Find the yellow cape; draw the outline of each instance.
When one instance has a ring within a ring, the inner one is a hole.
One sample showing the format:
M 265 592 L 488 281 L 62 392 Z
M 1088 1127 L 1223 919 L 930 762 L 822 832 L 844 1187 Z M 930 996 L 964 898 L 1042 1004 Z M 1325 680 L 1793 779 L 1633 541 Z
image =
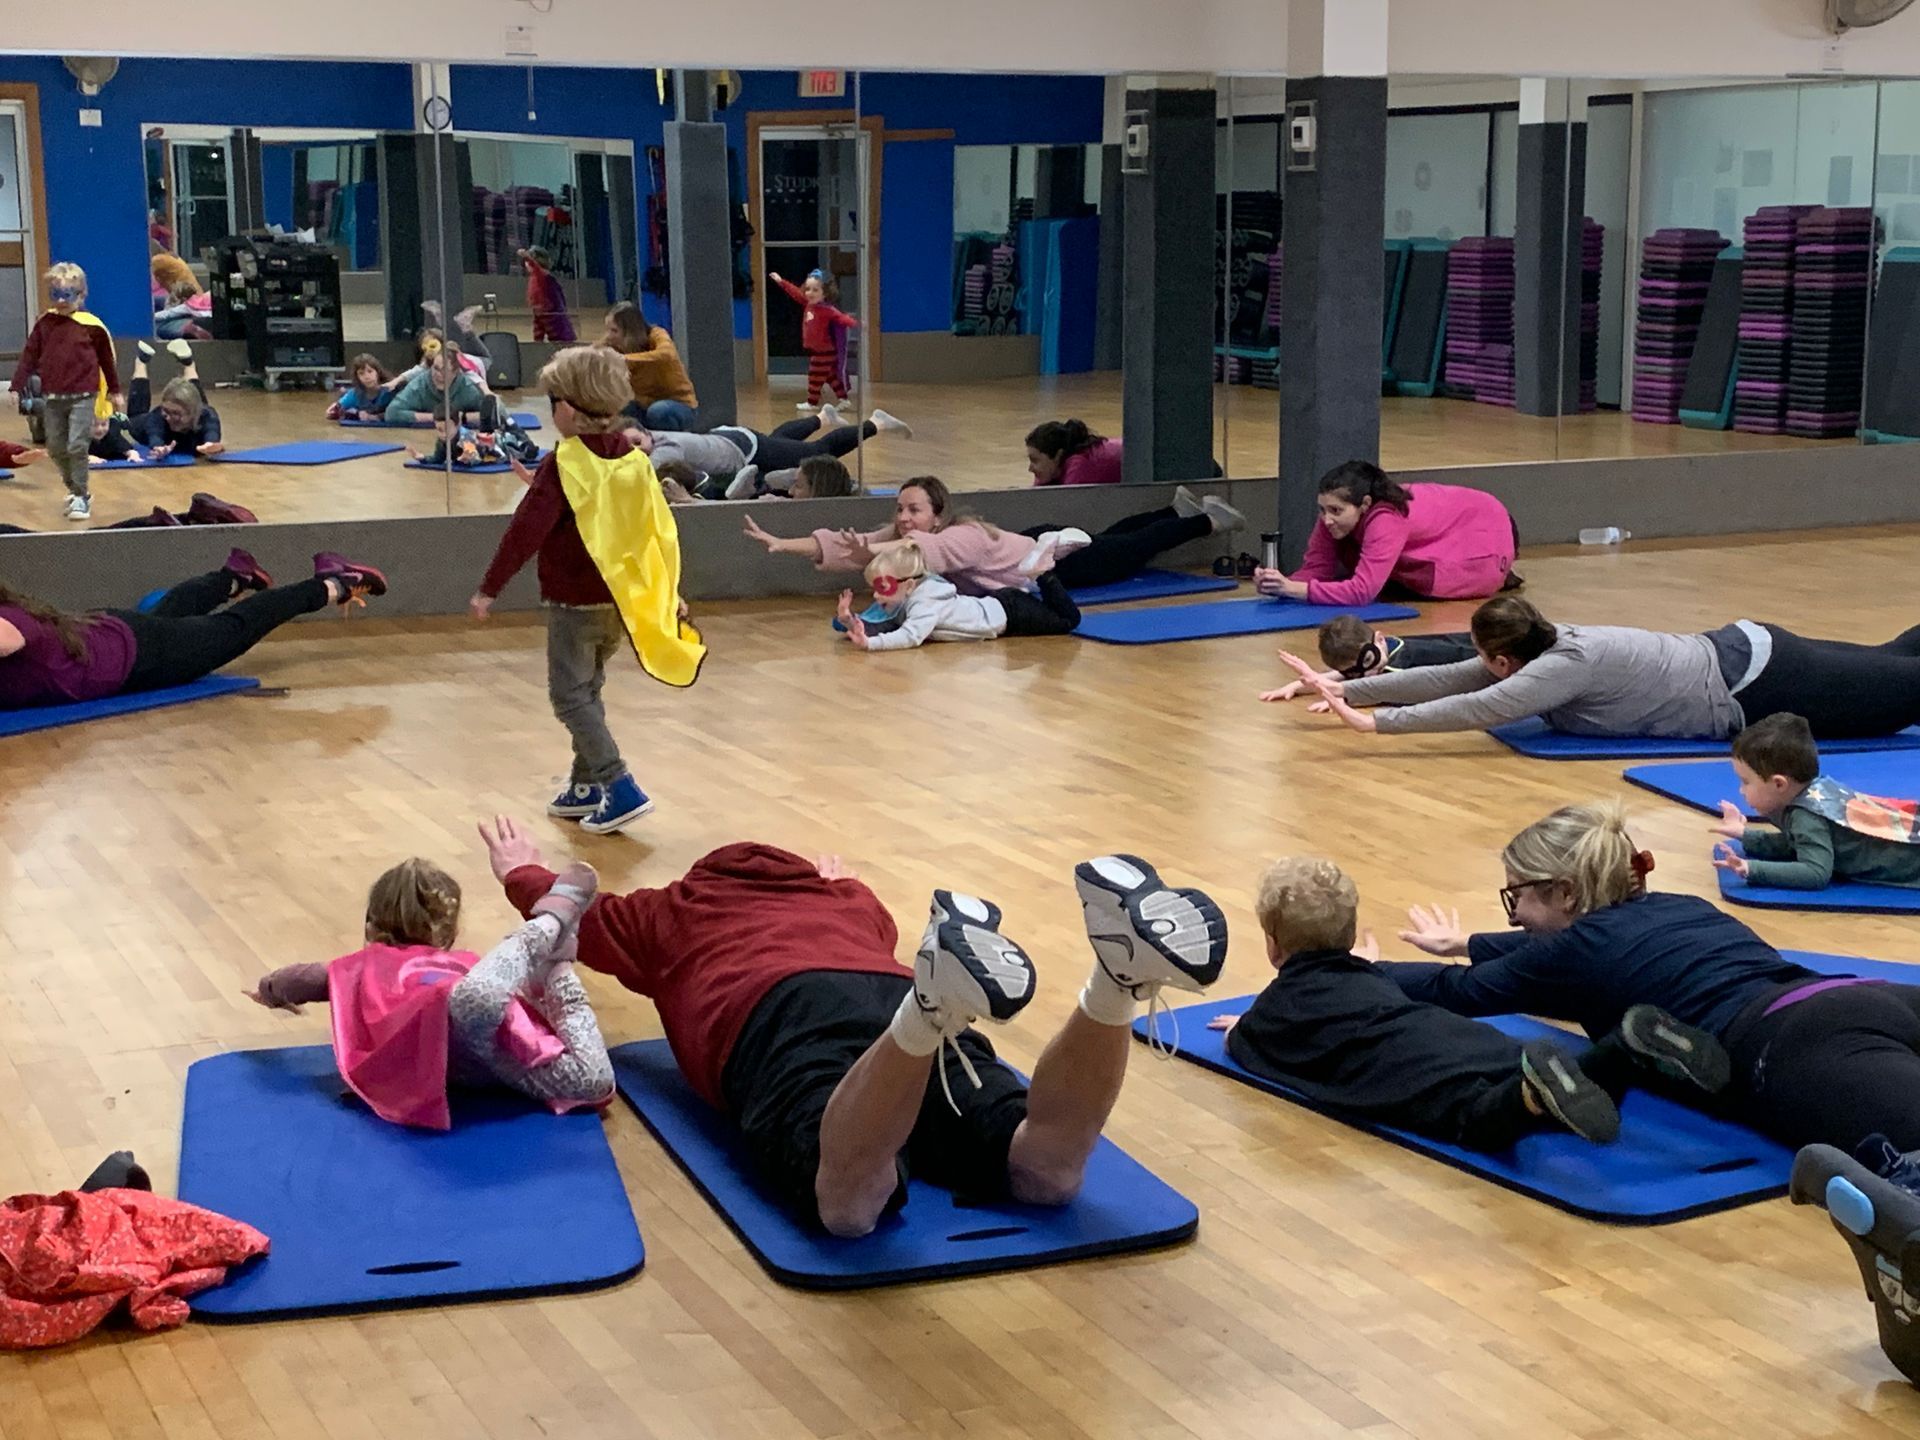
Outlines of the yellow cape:
M 115 413 L 106 379 L 103 372 L 95 398 L 94 411 L 96 418 L 105 419 L 111 418 Z M 76 321 L 106 331 L 107 327 L 98 317 L 84 310 L 77 310 L 69 317 Z
M 597 456 L 575 437 L 561 440 L 554 454 L 562 484 L 585 546 L 608 586 L 644 671 L 670 686 L 691 686 L 707 653 L 698 631 L 678 615 L 681 564 L 676 524 L 648 457 L 637 450 L 612 460 Z

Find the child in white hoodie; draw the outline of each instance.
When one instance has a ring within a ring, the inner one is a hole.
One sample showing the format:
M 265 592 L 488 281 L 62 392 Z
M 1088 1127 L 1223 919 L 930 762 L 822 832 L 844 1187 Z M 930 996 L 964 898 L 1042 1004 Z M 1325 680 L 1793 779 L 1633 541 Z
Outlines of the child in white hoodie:
M 909 543 L 876 556 L 864 570 L 878 606 L 888 612 L 889 620 L 873 625 L 852 611 L 852 591 L 842 592 L 837 615 L 852 644 L 865 651 L 913 649 L 931 640 L 974 641 L 1011 636 L 1063 635 L 1074 631 L 1081 615 L 1065 587 L 1050 570 L 1034 579 L 1035 591 L 1009 587 L 983 595 L 961 595 L 948 580 L 928 572 L 919 546 Z

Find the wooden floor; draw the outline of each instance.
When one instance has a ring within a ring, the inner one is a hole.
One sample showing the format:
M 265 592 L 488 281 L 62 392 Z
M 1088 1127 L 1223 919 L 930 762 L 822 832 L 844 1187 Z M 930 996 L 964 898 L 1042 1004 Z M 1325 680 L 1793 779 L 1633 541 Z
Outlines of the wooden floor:
M 503 512 L 516 503 L 521 488 L 512 476 L 445 475 L 403 468 L 404 455 L 395 454 L 319 467 L 243 466 L 95 472 L 93 527 L 145 514 L 156 505 L 183 511 L 192 492 L 206 489 L 251 508 L 267 523 Z M 875 385 L 871 399 L 915 426 L 914 440 L 882 436 L 859 452 L 867 484 L 894 485 L 913 475 L 936 474 L 964 491 L 1028 486 L 1023 436 L 1042 420 L 1078 415 L 1103 434 L 1121 434 L 1120 377 L 1108 374 L 996 381 L 964 386 Z M 1390 469 L 1619 456 L 1652 456 L 1843 444 L 1639 424 L 1617 411 L 1544 420 L 1458 399 L 1383 400 L 1382 457 Z M 216 391 L 214 398 L 233 449 L 305 438 L 395 441 L 430 447 L 427 432 L 342 429 L 324 420 L 325 399 L 313 392 Z M 1215 388 L 1215 450 L 1235 477 L 1275 474 L 1279 442 L 1278 395 L 1237 385 Z M 61 518 L 64 490 L 50 462 L 41 462 L 0 483 L 0 522 L 40 529 L 78 528 Z M 794 378 L 741 396 L 741 422 L 764 430 L 794 417 L 799 381 Z M 545 414 L 545 399 L 527 392 L 510 398 L 515 407 Z M 24 422 L 4 418 L 0 436 L 25 440 Z M 171 377 L 171 361 L 157 360 L 157 382 Z
M 531 819 L 551 855 L 591 859 L 609 889 L 664 882 L 712 846 L 744 836 L 852 858 L 911 935 L 936 883 L 991 896 L 1039 964 L 1039 995 L 998 1041 L 1027 1067 L 1073 1004 L 1090 959 L 1069 877 L 1075 861 L 1112 848 L 1134 850 L 1222 900 L 1234 935 L 1223 995 L 1256 989 L 1265 973 L 1249 887 L 1266 859 L 1305 848 L 1338 857 L 1360 884 L 1364 923 L 1389 938 L 1408 904 L 1437 900 L 1497 928 L 1498 846 L 1552 806 L 1599 795 L 1623 798 L 1667 888 L 1714 894 L 1704 818 L 1624 785 L 1615 765 L 1532 763 L 1474 735 L 1377 742 L 1253 696 L 1278 673 L 1270 636 L 1141 649 L 1034 639 L 867 657 L 831 640 L 818 602 L 703 606 L 714 657 L 694 690 L 673 693 L 622 670 L 608 691 L 616 731 L 660 808 L 629 836 L 597 839 L 538 815 L 566 757 L 544 699 L 542 633 L 532 620 L 311 623 L 263 644 L 246 668 L 289 696 L 229 699 L 0 742 L 0 1180 L 8 1193 L 74 1184 L 109 1149 L 132 1147 L 170 1191 L 187 1065 L 224 1049 L 324 1041 L 325 1014 L 269 1015 L 239 994 L 264 968 L 353 949 L 371 876 L 411 852 L 446 862 L 468 890 L 467 942 L 483 946 L 512 922 L 472 836 L 474 818 L 504 810 Z M 642 1276 L 599 1294 L 327 1320 L 98 1336 L 64 1351 L 0 1361 L 0 1434 L 11 1440 L 167 1437 L 1077 1437 L 1749 1437 L 1920 1435 L 1920 1399 L 1883 1360 L 1849 1255 L 1822 1215 L 1778 1201 L 1656 1229 L 1612 1229 L 1573 1218 L 1188 1066 L 1136 1053 L 1110 1134 L 1203 1209 L 1197 1242 L 1153 1255 L 845 1297 L 807 1295 L 774 1285 L 626 1110 L 606 1121 L 649 1248 Z M 1913 619 L 1887 602 L 1883 578 L 1920 567 L 1920 528 L 1525 555 L 1529 593 L 1552 616 L 1687 628 L 1752 614 L 1847 638 L 1887 636 Z M 1897 919 L 1743 912 L 1773 942 L 1920 963 L 1920 930 Z M 599 979 L 593 990 L 610 1041 L 659 1034 L 650 1005 Z M 1426 627 L 1457 628 L 1466 606 L 1434 607 Z

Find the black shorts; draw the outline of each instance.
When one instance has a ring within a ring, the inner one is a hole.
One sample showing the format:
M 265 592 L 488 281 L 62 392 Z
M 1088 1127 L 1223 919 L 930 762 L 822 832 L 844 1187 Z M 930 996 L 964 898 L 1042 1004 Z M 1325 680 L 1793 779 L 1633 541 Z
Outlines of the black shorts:
M 888 1027 L 911 982 L 908 975 L 815 971 L 781 980 L 755 1007 L 733 1047 L 722 1073 L 725 1106 L 764 1181 L 809 1224 L 820 1225 L 815 1184 L 820 1161 L 819 1130 L 828 1102 L 843 1077 Z M 988 1040 L 970 1028 L 956 1038 L 981 1078 L 977 1090 L 947 1047 L 941 1051 L 958 1114 L 948 1104 L 937 1069 L 930 1074 L 919 1117 L 897 1164 L 899 1181 L 887 1213 L 904 1206 L 909 1174 L 949 1188 L 966 1199 L 987 1202 L 1007 1198 L 1009 1147 L 1027 1112 L 1026 1083 L 998 1061 Z

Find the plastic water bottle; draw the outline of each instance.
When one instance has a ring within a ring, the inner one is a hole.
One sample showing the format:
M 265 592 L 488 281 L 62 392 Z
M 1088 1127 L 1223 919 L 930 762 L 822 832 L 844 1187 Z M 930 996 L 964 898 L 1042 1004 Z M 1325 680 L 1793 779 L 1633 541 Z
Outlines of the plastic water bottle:
M 1617 545 L 1631 538 L 1631 532 L 1615 526 L 1580 529 L 1578 536 L 1578 544 L 1596 546 Z

